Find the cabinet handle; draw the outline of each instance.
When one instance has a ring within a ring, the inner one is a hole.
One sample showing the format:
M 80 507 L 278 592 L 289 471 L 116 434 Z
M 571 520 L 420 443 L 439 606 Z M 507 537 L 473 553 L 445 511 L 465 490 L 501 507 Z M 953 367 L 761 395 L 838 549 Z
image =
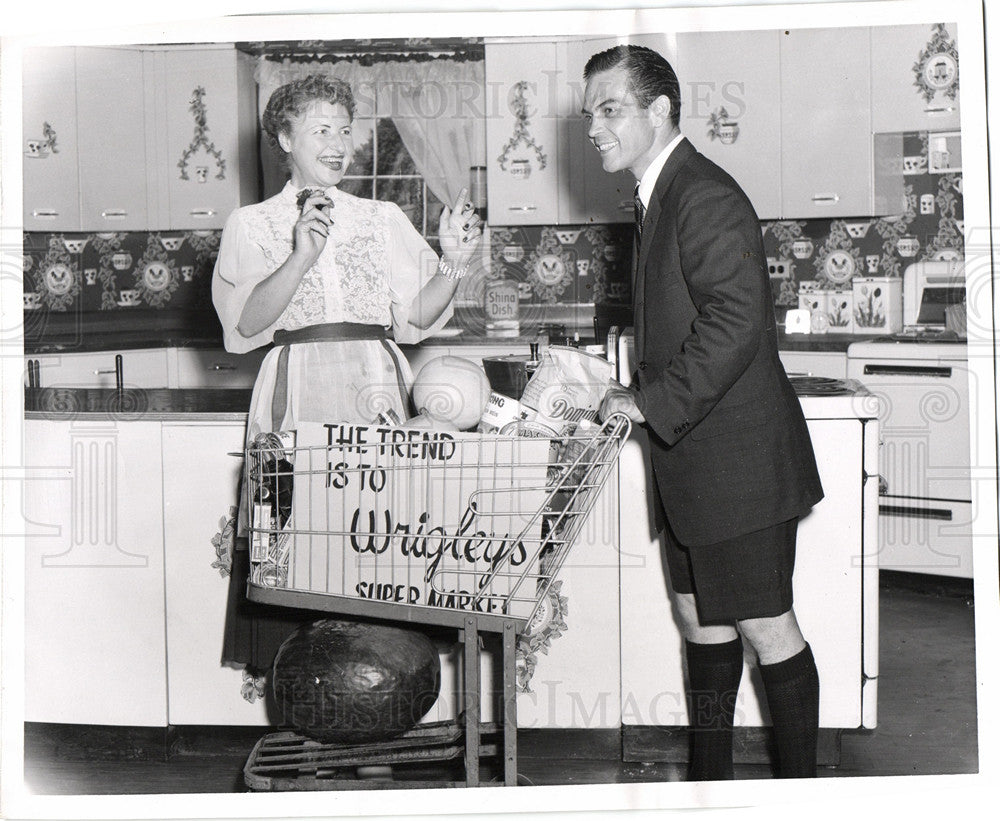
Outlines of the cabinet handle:
M 533 205 L 526 205 L 522 206 L 509 206 L 508 209 L 510 211 L 517 211 L 526 212 L 533 211 L 537 210 L 537 206 Z
M 127 212 L 122 209 L 109 209 L 101 211 L 100 216 L 105 219 L 123 219 L 127 216 Z
M 32 216 L 36 218 L 54 218 L 58 216 L 60 212 L 50 209 L 36 209 L 32 211 Z
M 839 196 L 835 193 L 830 193 L 828 194 L 817 194 L 812 197 L 812 201 L 819 205 L 833 204 L 839 201 Z
M 949 379 L 952 374 L 952 368 L 944 366 L 918 366 L 896 365 L 865 364 L 863 372 L 868 375 L 911 376 L 920 378 L 931 377 Z
M 955 110 L 955 106 L 930 106 L 924 108 L 924 113 L 933 116 L 945 115 L 951 113 Z
M 216 215 L 216 211 L 212 209 L 204 208 L 206 209 L 194 209 L 189 212 L 190 216 L 197 218 L 208 218 L 212 217 Z
M 105 375 L 116 374 L 117 370 L 114 368 L 110 369 L 96 369 L 94 372 L 95 375 Z
M 209 366 L 208 370 L 217 372 L 224 371 L 237 371 L 237 366 L 231 364 L 219 363 L 215 363 Z
M 898 505 L 883 505 L 879 504 L 879 514 L 885 516 L 907 517 L 938 520 L 943 521 L 953 521 L 953 512 L 949 509 L 931 508 L 922 508 Z

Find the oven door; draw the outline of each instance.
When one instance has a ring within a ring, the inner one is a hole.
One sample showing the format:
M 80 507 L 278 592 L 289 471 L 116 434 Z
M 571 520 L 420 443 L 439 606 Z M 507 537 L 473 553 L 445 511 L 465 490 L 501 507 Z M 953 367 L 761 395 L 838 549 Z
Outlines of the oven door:
M 921 344 L 904 345 L 898 344 L 885 346 L 894 356 L 848 359 L 848 376 L 863 383 L 880 401 L 880 522 L 881 534 L 880 567 L 906 571 L 971 577 L 971 506 L 969 396 L 969 375 L 964 346 L 954 346 L 953 358 L 917 359 Z
M 878 563 L 880 568 L 900 571 L 972 578 L 972 504 L 968 502 L 945 499 L 924 499 L 896 496 L 886 494 L 879 497 L 879 544 Z

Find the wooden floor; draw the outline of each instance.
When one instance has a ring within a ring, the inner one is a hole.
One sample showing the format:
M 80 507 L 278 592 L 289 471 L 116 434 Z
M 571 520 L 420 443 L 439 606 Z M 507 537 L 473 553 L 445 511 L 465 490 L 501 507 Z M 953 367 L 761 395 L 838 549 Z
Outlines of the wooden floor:
M 965 589 L 946 585 L 941 589 L 913 583 L 903 574 L 891 581 L 882 580 L 880 615 L 880 665 L 878 699 L 878 728 L 870 732 L 848 732 L 843 735 L 840 766 L 821 769 L 821 777 L 976 773 L 978 768 L 973 603 Z M 245 791 L 242 770 L 258 731 L 197 745 L 164 757 L 129 760 L 128 750 L 109 751 L 96 745 L 89 751 L 53 743 L 42 725 L 28 725 L 25 741 L 25 780 L 35 794 L 93 794 L 220 793 Z M 552 785 L 682 780 L 684 768 L 678 764 L 626 764 L 606 752 L 609 745 L 596 745 L 605 752 L 581 758 L 578 743 L 565 757 L 524 740 L 519 753 L 518 768 L 523 784 Z M 735 772 L 738 779 L 771 778 L 767 765 L 738 765 Z

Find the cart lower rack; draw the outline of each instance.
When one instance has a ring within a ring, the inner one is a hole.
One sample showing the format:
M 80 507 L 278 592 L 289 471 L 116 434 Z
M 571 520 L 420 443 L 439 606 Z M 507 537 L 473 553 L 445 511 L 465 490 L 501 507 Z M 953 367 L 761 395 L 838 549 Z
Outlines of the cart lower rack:
M 255 789 L 331 789 L 364 786 L 402 786 L 405 782 L 353 782 L 344 774 L 382 764 L 398 765 L 454 759 L 457 743 L 463 752 L 464 780 L 423 784 L 479 786 L 481 758 L 503 753 L 503 784 L 516 784 L 515 642 L 518 636 L 527 632 L 616 462 L 631 427 L 626 416 L 614 415 L 602 425 L 580 423 L 572 435 L 557 437 L 483 435 L 346 424 L 302 425 L 293 433 L 262 434 L 246 451 L 246 504 L 248 508 L 251 568 L 247 597 L 257 602 L 388 621 L 456 628 L 462 644 L 462 713 L 455 722 L 419 725 L 396 740 L 368 746 L 320 745 L 292 732 L 269 735 L 256 746 L 245 769 L 246 784 Z M 502 723 L 492 726 L 480 723 L 480 642 L 489 636 L 498 637 L 502 650 Z

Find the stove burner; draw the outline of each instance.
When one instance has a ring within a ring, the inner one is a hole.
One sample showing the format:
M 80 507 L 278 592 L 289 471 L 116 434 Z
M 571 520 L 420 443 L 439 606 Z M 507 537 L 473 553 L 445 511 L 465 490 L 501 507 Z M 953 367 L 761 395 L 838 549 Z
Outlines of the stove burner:
M 790 376 L 789 379 L 797 395 L 852 395 L 856 392 L 855 388 L 844 380 L 827 377 L 807 376 Z
M 890 342 L 943 343 L 966 343 L 965 337 L 961 337 L 954 331 L 947 329 L 914 327 L 905 329 L 900 332 L 885 336 L 874 337 L 870 341 L 883 343 Z

